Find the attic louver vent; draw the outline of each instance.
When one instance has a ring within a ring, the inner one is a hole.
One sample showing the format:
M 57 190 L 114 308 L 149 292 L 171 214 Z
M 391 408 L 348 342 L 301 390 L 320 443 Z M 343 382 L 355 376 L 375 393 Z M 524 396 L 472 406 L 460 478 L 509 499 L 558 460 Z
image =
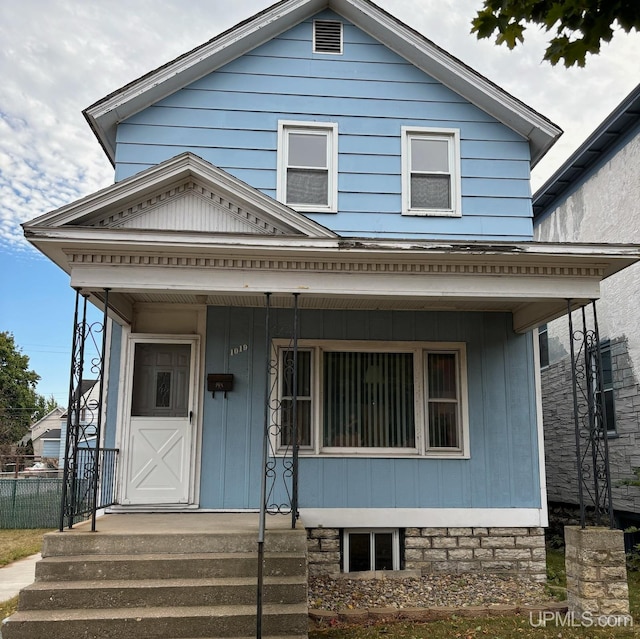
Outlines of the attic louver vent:
M 338 21 L 320 20 L 314 21 L 314 53 L 319 53 L 342 54 L 342 22 Z

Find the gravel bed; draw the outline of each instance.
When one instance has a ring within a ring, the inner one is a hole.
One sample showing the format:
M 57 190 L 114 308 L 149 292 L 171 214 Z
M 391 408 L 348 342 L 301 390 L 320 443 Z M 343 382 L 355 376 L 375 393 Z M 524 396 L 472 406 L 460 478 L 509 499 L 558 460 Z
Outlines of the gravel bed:
M 442 606 L 457 607 L 493 604 L 533 604 L 548 601 L 550 598 L 542 584 L 514 578 L 486 575 L 464 574 L 466 575 L 429 575 L 418 578 L 357 580 L 343 578 L 335 579 L 324 576 L 309 578 L 309 608 L 336 611 L 340 609 L 361 609 L 377 607 L 393 607 L 397 608 Z

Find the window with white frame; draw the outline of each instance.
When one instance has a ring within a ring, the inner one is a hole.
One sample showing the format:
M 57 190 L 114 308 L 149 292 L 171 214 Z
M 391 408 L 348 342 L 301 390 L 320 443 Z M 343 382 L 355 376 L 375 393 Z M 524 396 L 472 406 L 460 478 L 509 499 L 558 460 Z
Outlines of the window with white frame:
M 347 572 L 383 570 L 400 570 L 399 529 L 345 529 L 343 533 L 343 571 Z
M 459 131 L 452 129 L 431 129 L 402 127 L 402 171 L 403 215 L 422 215 L 461 216 L 461 205 Z
M 549 348 L 548 325 L 543 323 L 538 329 L 539 351 L 540 363 L 540 367 L 543 368 L 548 367 L 550 363 L 549 356 Z
M 466 358 L 465 345 L 461 343 L 422 343 L 406 342 L 380 343 L 301 340 L 298 354 L 297 385 L 293 381 L 293 351 L 287 346 L 274 343 L 279 358 L 278 381 L 281 430 L 277 445 L 281 450 L 292 443 L 292 423 L 294 391 L 296 387 L 297 440 L 302 454 L 394 456 L 411 456 L 416 455 L 468 457 L 468 415 L 466 395 Z
M 588 352 L 591 365 L 591 377 L 593 385 L 593 392 L 597 406 L 599 407 L 596 418 L 598 431 L 602 431 L 606 427 L 609 436 L 614 436 L 617 434 L 616 429 L 616 421 L 613 378 L 613 370 L 611 352 L 611 345 L 607 340 L 600 343 L 599 354 L 596 346 L 590 348 Z M 600 374 L 600 384 L 598 381 L 598 355 L 599 355 L 601 367 Z
M 278 159 L 278 179 L 277 200 L 299 211 L 336 212 L 337 208 L 337 124 L 327 123 L 289 122 L 279 121 Z

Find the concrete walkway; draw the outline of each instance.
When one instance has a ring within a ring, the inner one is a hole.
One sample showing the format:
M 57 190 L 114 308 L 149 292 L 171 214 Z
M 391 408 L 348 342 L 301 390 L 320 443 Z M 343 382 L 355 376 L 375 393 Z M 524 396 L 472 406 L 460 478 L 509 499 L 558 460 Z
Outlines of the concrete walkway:
M 16 596 L 21 589 L 34 582 L 35 576 L 35 564 L 41 557 L 40 553 L 21 560 L 16 561 L 4 567 L 0 568 L 0 603 L 4 602 Z

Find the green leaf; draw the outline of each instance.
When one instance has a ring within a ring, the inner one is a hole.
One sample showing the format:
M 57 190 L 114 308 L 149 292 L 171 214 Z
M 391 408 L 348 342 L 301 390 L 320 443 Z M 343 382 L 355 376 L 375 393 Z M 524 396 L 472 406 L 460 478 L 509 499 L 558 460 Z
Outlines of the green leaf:
M 522 43 L 524 39 L 523 34 L 525 27 L 519 24 L 514 24 L 512 23 L 502 30 L 500 34 L 496 39 L 497 44 L 506 44 L 511 49 L 515 48 L 518 42 Z

